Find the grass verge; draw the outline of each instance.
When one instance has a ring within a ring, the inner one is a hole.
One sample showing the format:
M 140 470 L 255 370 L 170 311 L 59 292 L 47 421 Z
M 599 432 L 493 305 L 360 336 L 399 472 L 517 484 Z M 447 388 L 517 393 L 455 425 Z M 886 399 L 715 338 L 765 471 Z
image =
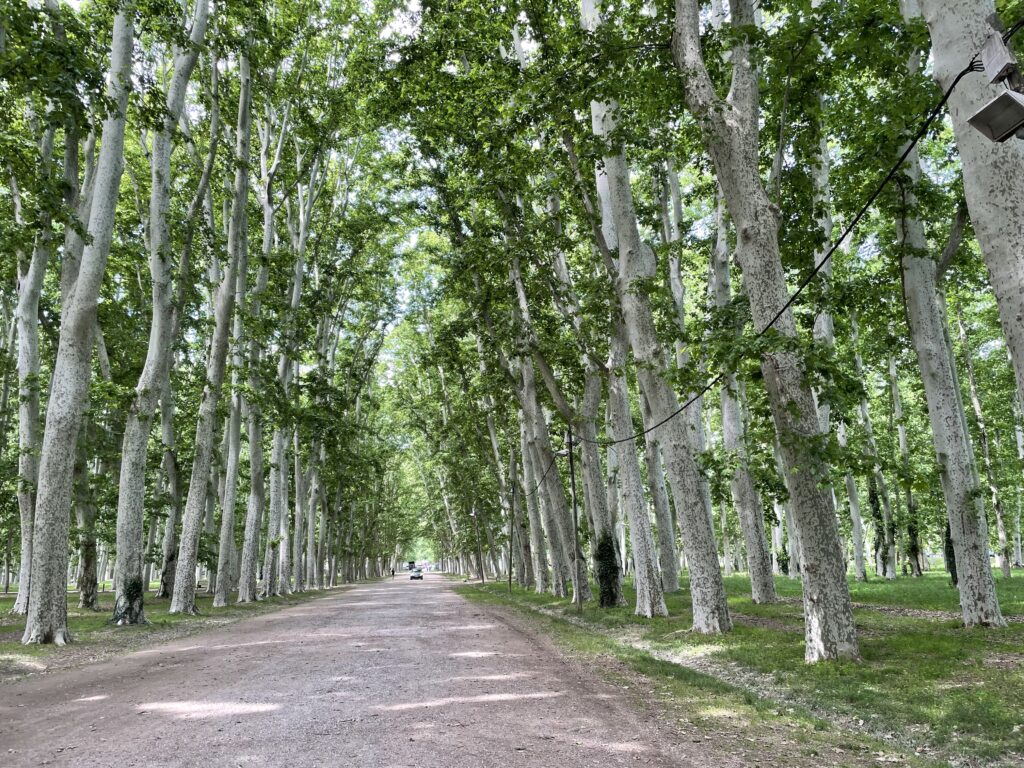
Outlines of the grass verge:
M 1024 754 L 1024 715 L 1019 703 L 1024 683 L 1024 573 L 1009 581 L 997 578 L 1001 603 L 1012 624 L 1004 629 L 964 629 L 958 618 L 957 594 L 939 573 L 921 578 L 851 584 L 862 655 L 861 662 L 809 665 L 803 662 L 803 626 L 798 582 L 783 578 L 776 580 L 782 603 L 755 606 L 749 598 L 749 580 L 738 575 L 725 579 L 735 631 L 719 637 L 690 634 L 691 617 L 687 587 L 667 598 L 670 617 L 647 620 L 633 616 L 631 607 L 606 610 L 586 606 L 578 619 L 570 602 L 516 588 L 509 597 L 506 584 L 463 587 L 466 596 L 541 611 L 572 638 L 571 646 L 586 645 L 588 636 L 613 645 L 615 655 L 627 653 L 632 667 L 646 666 L 655 681 L 680 679 L 712 696 L 725 695 L 709 681 L 726 686 L 756 713 L 795 709 L 818 723 L 829 722 L 847 738 L 878 740 L 907 754 L 926 755 L 957 765 L 1021 765 Z M 627 600 L 634 597 L 627 584 Z M 692 703 L 692 692 L 683 698 Z

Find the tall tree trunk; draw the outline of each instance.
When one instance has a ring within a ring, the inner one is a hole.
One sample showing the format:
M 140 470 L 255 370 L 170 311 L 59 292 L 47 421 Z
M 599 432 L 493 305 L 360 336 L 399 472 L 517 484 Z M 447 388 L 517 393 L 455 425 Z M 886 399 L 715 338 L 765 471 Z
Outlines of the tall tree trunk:
M 863 521 L 860 509 L 860 500 L 859 493 L 855 478 L 851 472 L 847 471 L 844 476 L 851 521 L 851 533 L 853 544 L 855 577 L 858 581 L 867 582 L 867 577 L 865 562 L 864 535 Z M 845 450 L 847 446 L 846 424 L 841 420 L 837 426 L 837 438 L 840 448 Z
M 1021 520 L 1022 514 L 1022 490 L 1019 485 L 1017 489 L 1016 509 L 1014 520 L 1014 567 L 1024 567 L 1024 554 L 1022 544 Z M 1024 462 L 1024 428 L 1021 423 L 1022 416 L 1021 397 L 1019 389 L 1014 402 L 1015 424 L 1015 433 L 1018 461 Z
M 169 498 L 162 542 L 162 562 L 158 588 L 155 597 L 162 598 L 170 598 L 173 594 L 175 576 L 177 564 L 177 529 L 181 506 L 181 493 L 180 472 L 175 447 L 175 435 L 173 419 L 174 405 L 169 379 L 166 379 L 161 397 L 161 429 L 163 449 L 162 466 L 169 494 Z
M 788 293 L 778 247 L 778 213 L 766 194 L 760 175 L 758 145 L 759 83 L 745 38 L 731 49 L 732 83 L 727 99 L 720 98 L 704 64 L 699 35 L 699 16 L 697 0 L 676 0 L 675 32 L 672 43 L 674 59 L 687 84 L 685 99 L 703 134 L 737 233 L 736 258 L 740 265 L 754 323 L 760 331 L 773 321 L 777 332 L 794 339 L 797 330 L 791 312 L 783 309 Z M 800 541 L 805 623 L 805 658 L 808 662 L 858 656 L 855 626 L 831 491 L 821 486 L 829 471 L 815 447 L 822 437 L 815 402 L 800 355 L 788 350 L 764 352 L 761 365 L 784 461 L 793 514 Z M 754 10 L 749 0 L 733 0 L 731 21 L 738 30 L 754 25 Z
M 738 394 L 736 376 L 730 375 L 724 378 L 721 388 L 721 413 L 724 449 L 736 458 L 735 470 L 730 480 L 730 493 L 738 515 L 746 549 L 751 583 L 752 599 L 754 603 L 772 603 L 777 599 L 764 525 L 764 517 L 760 497 L 750 472 L 748 455 L 745 440 L 745 429 Z M 728 242 L 725 216 L 724 201 L 718 199 L 716 243 L 712 253 L 711 286 L 715 306 L 721 309 L 728 307 L 731 301 Z
M 40 369 L 39 336 L 39 302 L 51 249 L 49 233 L 44 231 L 37 235 L 29 263 L 23 268 L 19 263 L 18 297 L 16 312 L 18 351 L 19 441 L 17 495 L 20 517 L 21 543 L 21 560 L 18 583 L 18 592 L 11 613 L 22 615 L 28 612 L 36 490 L 39 482 L 40 417 L 39 375 Z M 45 131 L 40 146 L 41 161 L 44 169 L 51 165 L 54 139 L 54 128 L 50 127 Z M 11 183 L 14 198 L 16 223 L 22 223 L 20 214 L 21 200 L 13 177 Z
M 267 534 L 263 564 L 263 584 L 259 593 L 264 597 L 272 597 L 282 594 L 279 580 L 281 539 L 280 538 L 282 509 L 284 504 L 283 497 L 282 481 L 287 479 L 280 470 L 286 460 L 286 453 L 284 433 L 281 429 L 275 429 L 272 438 L 272 451 L 270 481 L 270 495 Z
M 903 209 L 897 221 L 897 239 L 901 249 L 901 275 L 910 331 L 921 371 L 949 523 L 949 536 L 964 623 L 968 626 L 1004 626 L 988 557 L 988 532 L 975 461 L 954 364 L 938 264 L 930 258 L 923 223 L 912 214 L 917 206 L 914 188 L 923 173 L 916 147 L 908 153 L 905 171 L 910 183 L 904 190 Z M 994 149 L 986 150 L 987 140 L 965 123 L 975 103 L 988 98 L 982 94 L 993 89 L 980 87 L 956 89 L 949 104 L 962 157 L 968 206 L 974 209 L 976 234 L 982 243 L 996 235 L 1010 238 L 1004 243 L 1010 250 L 1000 258 L 991 249 L 987 255 L 993 285 L 999 284 L 997 299 L 1004 318 L 1004 333 L 1020 327 L 1020 321 L 1006 326 L 1006 303 L 999 300 L 999 289 L 1020 282 L 1016 254 L 1007 262 L 1004 257 L 1018 252 L 1010 233 L 998 233 L 994 219 L 1001 214 L 1016 216 L 1015 205 L 994 189 L 990 199 L 986 187 L 1004 178 L 1014 159 Z M 947 86 L 980 46 L 990 30 L 984 19 L 983 5 L 995 10 L 986 0 L 971 6 L 963 2 L 937 4 L 927 0 L 923 7 L 933 41 L 934 75 Z M 1017 373 L 1018 391 L 1024 379 L 1019 372 L 1018 340 L 1007 334 Z M 905 19 L 916 16 L 915 4 L 909 0 L 901 6 Z M 913 75 L 921 66 L 916 54 L 908 60 L 907 69 Z M 983 180 L 985 162 L 997 161 L 996 172 Z M 955 228 L 950 235 L 950 258 L 958 245 Z M 964 56 L 952 71 L 955 57 Z M 991 218 L 980 210 L 991 210 Z M 1024 340 L 1019 348 L 1024 355 Z
M 635 360 L 638 383 L 649 406 L 649 422 L 644 422 L 647 428 L 661 424 L 651 432 L 664 450 L 665 467 L 679 516 L 679 523 L 689 568 L 694 630 L 703 633 L 718 633 L 731 629 L 724 587 L 716 555 L 717 548 L 705 490 L 706 481 L 695 459 L 700 427 L 699 414 L 693 412 L 675 416 L 680 407 L 678 398 L 664 376 L 666 369 L 663 352 L 656 335 L 649 299 L 639 285 L 654 275 L 653 251 L 639 237 L 629 184 L 628 168 L 622 154 L 604 158 L 612 212 L 617 231 L 619 264 L 615 279 L 626 333 Z M 620 452 L 620 473 L 623 466 Z
M 242 603 L 254 601 L 257 596 L 257 562 L 259 554 L 259 539 L 264 511 L 265 477 L 264 472 L 262 416 L 258 406 L 250 402 L 247 406 L 248 412 L 248 441 L 250 468 L 250 487 L 244 531 L 238 591 L 238 602 Z
M 1024 197 L 1024 144 L 1014 140 L 998 143 L 989 140 L 967 122 L 974 113 L 1000 93 L 1002 86 L 985 82 L 981 74 L 969 75 L 951 94 L 948 104 L 962 166 L 965 195 L 974 231 L 987 267 L 1003 330 L 1011 353 L 1018 391 L 1024 391 L 1024 293 L 1020 289 L 1024 276 L 1020 255 L 1024 249 L 1024 230 L 1020 225 L 1020 202 Z M 943 89 L 947 88 L 995 30 L 989 21 L 997 18 L 994 0 L 919 0 L 932 40 L 933 76 Z M 915 0 L 906 0 L 905 15 L 916 16 Z
M 292 544 L 292 569 L 294 584 L 294 591 L 301 592 L 313 586 L 306 583 L 306 561 L 305 556 L 308 536 L 306 531 L 309 515 L 309 508 L 311 504 L 313 460 L 315 460 L 311 454 L 308 472 L 303 472 L 299 455 L 298 440 L 296 432 L 295 447 L 295 498 L 294 513 L 295 517 Z
M 530 547 L 533 565 L 535 591 L 539 594 L 545 593 L 549 586 L 549 575 L 547 551 L 538 503 L 539 479 L 536 475 L 531 444 L 527 436 L 527 429 L 524 413 L 519 411 L 521 452 L 523 459 L 523 481 L 524 485 L 523 496 L 525 500 L 529 525 Z
M 88 461 L 83 439 L 78 448 L 78 454 L 75 466 L 75 500 L 74 507 L 78 532 L 78 547 L 79 559 L 76 578 L 79 595 L 79 608 L 87 610 L 96 610 L 98 597 L 97 590 L 96 554 L 97 554 L 95 525 L 96 509 L 89 485 Z
M 245 313 L 247 287 L 248 257 L 246 249 L 239 254 L 235 290 L 235 302 L 236 310 L 233 323 L 231 400 L 226 433 L 227 453 L 224 480 L 224 494 L 221 509 L 221 518 L 215 588 L 213 607 L 224 607 L 228 605 L 232 576 L 231 562 L 235 548 L 235 518 L 237 502 L 238 479 L 241 448 L 241 424 L 243 401 L 240 380 L 244 366 L 243 329 L 243 320 Z
M 279 534 L 280 540 L 278 551 L 280 573 L 279 574 L 279 585 L 280 593 L 286 595 L 292 592 L 291 581 L 292 572 L 291 568 L 290 527 L 290 492 L 288 450 L 288 439 L 286 433 L 283 437 L 284 451 L 283 460 L 280 466 L 281 505 Z
M 620 321 L 611 340 L 609 388 L 610 433 L 616 444 L 620 498 L 629 527 L 634 565 L 634 584 L 636 595 L 635 615 L 647 617 L 668 615 L 660 576 L 655 559 L 655 545 L 649 521 L 636 445 L 631 436 L 634 430 L 630 406 L 628 380 L 614 372 L 622 369 L 627 353 L 627 343 L 625 330 Z
M 677 558 L 675 526 L 671 510 L 666 486 L 660 445 L 648 433 L 645 443 L 645 461 L 648 473 L 648 481 L 654 510 L 657 529 L 658 559 L 660 567 L 662 588 L 665 593 L 675 592 L 679 590 L 679 575 Z
M 527 589 L 533 587 L 535 581 L 531 542 L 524 525 L 521 487 L 519 481 L 519 474 L 516 451 L 514 447 L 510 450 L 509 467 L 509 484 L 512 496 L 512 527 L 513 535 L 512 550 L 518 559 L 516 565 L 517 582 L 522 587 Z
M 988 536 L 984 507 L 957 379 L 938 280 L 936 262 L 928 256 L 923 227 L 918 220 L 905 217 L 902 222 L 901 240 L 906 250 L 902 257 L 903 288 L 912 338 L 921 371 L 950 527 L 950 532 L 955 558 L 963 619 L 967 626 L 1001 626 L 1005 623 L 1000 611 L 988 557 Z
M 667 370 L 664 352 L 657 338 L 650 302 L 642 285 L 655 275 L 654 252 L 640 237 L 631 193 L 628 162 L 619 146 L 605 154 L 602 172 L 598 173 L 598 193 L 601 203 L 603 232 L 596 229 L 594 233 L 618 298 L 626 337 L 636 362 L 638 383 L 649 407 L 647 427 L 659 424 L 651 433 L 665 451 L 665 467 L 679 516 L 679 523 L 689 567 L 694 630 L 703 633 L 718 633 L 731 629 L 724 587 L 716 555 L 717 549 L 705 488 L 706 481 L 694 457 L 699 438 L 693 427 L 699 428 L 700 420 L 694 404 L 678 419 L 679 400 L 664 376 Z M 618 105 L 609 101 L 590 103 L 594 135 L 605 141 L 615 130 Z M 601 21 L 596 3 L 588 0 L 582 11 L 584 28 L 594 30 Z M 618 265 L 614 264 L 612 251 L 618 253 Z M 624 468 L 620 452 L 620 474 Z
M 171 164 L 175 131 L 184 106 L 188 84 L 197 61 L 206 29 L 209 6 L 208 0 L 196 0 L 187 46 L 173 48 L 173 74 L 167 91 L 166 108 L 160 128 L 154 135 L 151 156 L 151 191 L 149 221 L 149 265 L 152 284 L 152 317 L 146 360 L 128 411 L 123 441 L 118 494 L 117 530 L 117 556 L 114 578 L 115 603 L 112 620 L 119 625 L 145 623 L 144 598 L 147 586 L 141 581 L 145 557 L 143 532 L 145 505 L 145 482 L 149 437 L 152 430 L 152 420 L 171 359 L 169 351 L 173 344 L 172 311 L 173 292 L 169 213 L 170 204 Z
M 973 365 L 972 352 L 962 313 L 957 318 L 965 369 L 967 373 L 970 397 L 975 418 L 992 505 L 996 520 L 998 549 L 997 558 L 1003 577 L 1007 579 L 1011 577 L 1010 547 L 1008 540 L 1002 496 L 996 482 L 988 431 L 983 412 Z
M 182 524 L 182 532 L 172 601 L 170 613 L 195 613 L 195 573 L 199 537 L 206 505 L 207 485 L 212 459 L 216 411 L 223 381 L 231 319 L 234 304 L 237 272 L 242 253 L 246 248 L 246 211 L 248 199 L 251 82 L 248 54 L 244 52 L 240 58 L 240 87 L 235 150 L 235 173 L 228 238 L 228 264 L 216 297 L 215 325 L 207 363 L 206 379 L 197 420 L 194 461 Z
M 529 439 L 534 458 L 534 467 L 542 516 L 548 539 L 552 566 L 552 588 L 555 596 L 562 597 L 568 595 L 566 582 L 573 578 L 573 544 L 565 521 L 569 516 L 568 507 L 565 500 L 563 482 L 555 465 L 556 457 L 551 446 L 547 423 L 538 402 L 532 361 L 525 357 L 521 364 L 524 413 L 526 420 Z
M 28 615 L 23 643 L 64 643 L 68 642 L 66 589 L 67 547 L 75 449 L 88 395 L 97 301 L 111 244 L 115 212 L 123 166 L 124 133 L 134 34 L 134 6 L 129 2 L 121 7 L 114 20 L 107 92 L 112 108 L 105 120 L 88 227 L 91 241 L 84 249 L 72 298 L 63 318 L 48 407 L 39 468 L 40 480 L 34 515 Z

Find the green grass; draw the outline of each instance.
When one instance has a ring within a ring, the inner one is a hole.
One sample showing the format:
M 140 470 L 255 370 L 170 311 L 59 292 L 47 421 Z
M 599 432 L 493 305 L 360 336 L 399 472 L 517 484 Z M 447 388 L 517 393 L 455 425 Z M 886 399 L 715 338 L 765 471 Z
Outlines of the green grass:
M 900 578 L 896 582 L 872 581 L 866 584 L 850 582 L 854 602 L 866 606 L 855 609 L 862 661 L 805 665 L 799 581 L 781 578 L 776 581 L 782 604 L 754 605 L 749 598 L 749 579 L 738 575 L 725 579 L 735 629 L 724 636 L 703 636 L 684 631 L 692 624 L 687 587 L 667 597 L 670 617 L 647 620 L 633 616 L 631 607 L 607 610 L 586 606 L 582 617 L 596 627 L 612 631 L 629 631 L 661 650 L 731 663 L 763 674 L 793 697 L 816 711 L 863 723 L 865 731 L 897 734 L 907 742 L 974 760 L 1012 762 L 1024 753 L 1024 715 L 1020 698 L 1024 688 L 1024 621 L 1002 629 L 965 629 L 958 620 L 958 596 L 943 574 L 931 573 L 920 579 Z M 1024 572 L 1018 570 L 1009 582 L 997 576 L 997 589 L 1005 616 L 1024 615 Z M 569 602 L 517 589 L 512 597 L 517 603 L 573 613 Z M 489 585 L 475 588 L 499 596 L 508 586 Z
M 662 720 L 674 726 L 678 740 L 712 742 L 725 754 L 755 764 L 804 766 L 846 766 L 877 765 L 880 759 L 913 766 L 930 766 L 943 764 L 909 751 L 899 750 L 867 734 L 851 732 L 837 728 L 797 703 L 778 704 L 732 683 L 657 658 L 648 653 L 616 641 L 613 637 L 569 623 L 555 615 L 534 613 L 535 622 L 567 652 L 583 659 L 590 667 L 618 687 L 635 690 L 640 706 L 654 705 Z M 482 587 L 472 584 L 458 587 L 460 593 L 472 600 L 521 608 L 553 608 L 571 615 L 575 610 L 566 602 L 516 589 L 509 598 L 506 585 L 490 584 Z M 606 612 L 586 608 L 584 619 L 605 618 L 604 624 L 621 626 L 646 623 L 621 610 Z M 674 619 L 654 621 L 667 626 Z
M 149 624 L 143 625 L 116 627 L 109 622 L 113 609 L 113 595 L 109 592 L 99 594 L 99 611 L 78 609 L 78 594 L 68 594 L 68 623 L 73 641 L 70 646 L 60 647 L 52 645 L 21 645 L 26 617 L 10 615 L 15 595 L 0 595 L 0 678 L 14 676 L 52 666 L 72 666 L 162 640 L 180 636 L 247 617 L 298 604 L 332 593 L 332 591 L 311 591 L 303 593 L 214 609 L 211 595 L 197 595 L 196 604 L 200 615 L 169 614 L 170 600 L 145 596 L 145 611 Z

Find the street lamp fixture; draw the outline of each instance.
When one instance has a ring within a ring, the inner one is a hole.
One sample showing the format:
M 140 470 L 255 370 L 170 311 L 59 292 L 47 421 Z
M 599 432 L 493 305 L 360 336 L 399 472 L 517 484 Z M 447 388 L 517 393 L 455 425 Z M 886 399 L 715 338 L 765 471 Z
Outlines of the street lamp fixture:
M 989 102 L 967 120 L 972 126 L 992 141 L 1003 142 L 1015 135 L 1024 139 L 1024 96 L 1009 86 L 1019 87 L 1020 77 L 1017 61 L 1005 42 L 1001 33 L 996 31 L 990 35 L 982 49 L 980 57 L 987 77 L 990 83 L 1003 83 L 1007 85 L 1007 89 Z
M 976 113 L 968 119 L 969 123 L 989 139 L 996 142 L 1003 142 L 1016 135 L 1020 138 L 1024 138 L 1024 95 L 1010 90 L 1006 90 L 983 107 Z

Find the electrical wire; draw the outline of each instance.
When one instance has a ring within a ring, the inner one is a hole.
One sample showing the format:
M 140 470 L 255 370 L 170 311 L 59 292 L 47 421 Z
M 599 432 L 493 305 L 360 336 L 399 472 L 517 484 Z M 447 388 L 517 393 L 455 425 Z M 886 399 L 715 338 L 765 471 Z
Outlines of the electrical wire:
M 544 482 L 544 481 L 557 460 L 558 456 L 555 453 L 549 463 L 547 468 L 532 491 L 523 494 L 524 499 L 531 497 L 537 494 Z
M 767 324 L 754 335 L 753 341 L 760 340 L 789 309 L 831 258 L 864 217 L 889 183 L 897 174 L 910 154 L 927 132 L 947 103 L 957 85 L 968 73 L 984 71 L 979 61 L 980 50 L 972 58 L 966 67 L 957 75 L 931 110 L 899 157 L 853 218 L 808 275 L 803 278 L 797 288 Z M 609 446 L 638 439 L 659 428 L 682 413 L 722 381 L 729 372 L 721 371 L 672 413 L 649 427 L 623 438 L 598 440 L 576 436 L 578 440 Z M 1024 19 L 1020 19 L 1002 36 L 1005 43 L 1024 26 Z

